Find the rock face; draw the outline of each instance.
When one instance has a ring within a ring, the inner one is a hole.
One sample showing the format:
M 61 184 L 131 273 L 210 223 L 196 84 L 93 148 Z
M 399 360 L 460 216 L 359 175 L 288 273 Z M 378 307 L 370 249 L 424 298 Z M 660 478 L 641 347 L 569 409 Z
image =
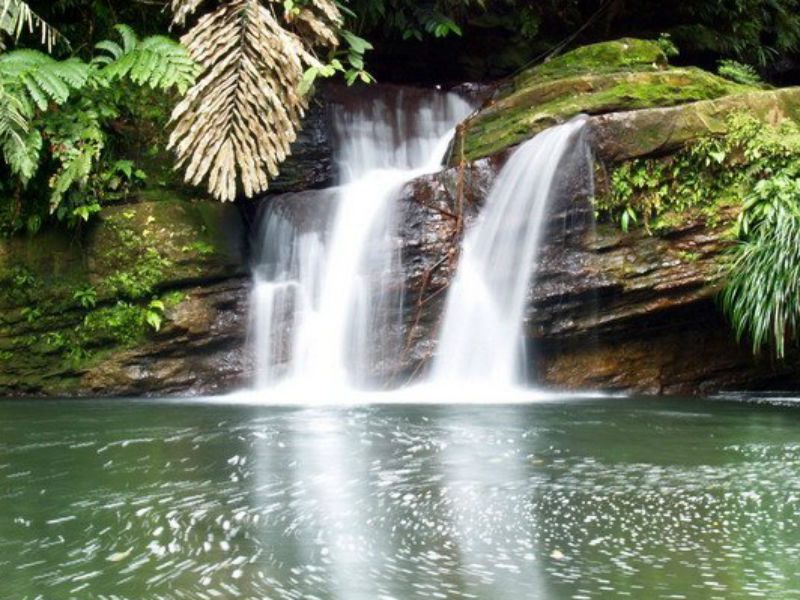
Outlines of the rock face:
M 532 360 L 529 370 L 542 384 L 558 388 L 620 390 L 667 394 L 706 394 L 725 389 L 766 387 L 796 388 L 800 384 L 793 361 L 777 364 L 753 358 L 748 347 L 737 343 L 716 304 L 731 241 L 730 227 L 738 212 L 738 203 L 718 206 L 713 215 L 696 210 L 673 214 L 668 229 L 654 235 L 641 229 L 625 234 L 614 224 L 589 225 L 591 206 L 584 200 L 556 208 L 530 293 L 526 327 Z M 447 289 L 455 271 L 462 233 L 478 213 L 495 176 L 513 146 L 548 126 L 587 112 L 589 132 L 602 172 L 634 158 L 670 155 L 701 136 L 726 134 L 730 114 L 743 110 L 769 124 L 800 119 L 800 89 L 764 90 L 742 87 L 695 69 L 672 69 L 655 44 L 624 40 L 585 48 L 524 73 L 500 88 L 492 101 L 460 127 L 452 161 L 460 166 L 409 183 L 399 200 L 402 226 L 399 236 L 403 248 L 407 297 L 404 318 L 407 335 L 406 349 L 394 369 L 399 378 L 412 379 L 427 368 L 432 358 Z M 597 192 L 601 197 L 608 192 L 601 186 Z
M 613 224 L 590 225 L 591 207 L 584 198 L 570 206 L 569 199 L 555 210 L 530 294 L 526 328 L 532 360 L 529 370 L 543 384 L 559 388 L 623 390 L 656 393 L 711 393 L 723 389 L 771 386 L 799 387 L 791 360 L 779 365 L 753 358 L 748 348 L 737 343 L 716 304 L 731 241 L 730 226 L 738 213 L 737 204 L 719 205 L 713 215 L 696 210 L 673 214 L 667 230 L 653 234 L 640 229 L 626 234 Z M 410 183 L 399 198 L 407 296 L 404 318 L 407 335 L 406 350 L 394 368 L 399 377 L 411 379 L 427 368 L 433 355 L 447 288 L 455 271 L 463 231 L 476 216 L 497 173 L 515 144 L 530 138 L 544 128 L 583 112 L 592 115 L 586 122 L 602 174 L 629 160 L 652 156 L 665 157 L 703 136 L 726 134 L 730 114 L 742 110 L 772 125 L 785 119 L 800 120 L 800 89 L 767 90 L 746 88 L 694 69 L 672 69 L 656 44 L 628 39 L 584 48 L 522 74 L 499 88 L 493 100 L 461 126 L 452 160 L 460 165 Z M 601 197 L 609 192 L 601 185 L 596 192 Z
M 279 177 L 270 183 L 269 190 L 270 194 L 279 194 L 289 192 L 297 192 L 314 188 L 321 188 L 332 184 L 334 176 L 329 108 L 329 100 L 323 92 L 312 99 L 297 140 L 291 145 L 291 154 L 281 166 Z
M 77 374 L 78 392 L 82 394 L 95 395 L 211 394 L 228 392 L 246 386 L 252 379 L 252 359 L 247 343 L 248 307 L 250 277 L 239 276 L 216 282 L 181 289 L 184 299 L 167 312 L 165 326 L 158 332 L 149 332 L 146 341 L 138 343 L 129 349 L 121 348 Z
M 0 395 L 127 395 L 193 391 L 212 392 L 228 388 L 249 378 L 246 346 L 247 298 L 250 285 L 244 259 L 245 232 L 236 206 L 167 196 L 157 200 L 105 208 L 92 228 L 78 237 L 58 231 L 43 232 L 33 238 L 17 237 L 0 244 Z
M 593 389 L 670 394 L 705 394 L 727 389 L 798 385 L 792 364 L 777 366 L 754 359 L 748 348 L 738 344 L 715 304 L 730 241 L 729 228 L 736 209 L 726 208 L 712 226 L 703 214 L 687 215 L 663 237 L 651 235 L 642 230 L 625 234 L 612 224 L 591 225 L 585 204 L 555 212 L 549 226 L 548 241 L 537 269 L 536 283 L 531 287 L 526 325 L 532 360 L 529 370 L 541 384 L 561 389 Z M 502 161 L 498 158 L 477 162 L 462 170 L 455 168 L 411 182 L 399 200 L 404 226 L 401 233 L 406 271 L 407 303 L 404 316 L 407 333 L 406 350 L 394 369 L 400 380 L 410 380 L 424 372 L 432 359 L 447 288 L 457 265 L 458 244 L 463 228 L 470 226 Z M 458 201 L 458 185 L 463 191 L 463 199 Z

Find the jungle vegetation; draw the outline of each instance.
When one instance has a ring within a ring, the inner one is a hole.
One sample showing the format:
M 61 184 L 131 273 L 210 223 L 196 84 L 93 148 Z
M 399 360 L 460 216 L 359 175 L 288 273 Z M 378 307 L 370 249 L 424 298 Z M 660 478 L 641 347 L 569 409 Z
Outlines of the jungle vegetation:
M 413 62 L 398 68 L 396 60 L 414 52 L 455 79 L 491 78 L 504 75 L 574 44 L 623 35 L 667 39 L 694 61 L 727 60 L 721 67 L 741 77 L 757 78 L 780 60 L 791 61 L 800 44 L 800 13 L 797 0 L 739 0 L 681 3 L 665 11 L 661 3 L 623 0 L 547 0 L 537 4 L 512 0 L 136 0 L 0 0 L 0 23 L 5 51 L 0 59 L 0 143 L 5 171 L 3 231 L 36 230 L 49 217 L 74 225 L 87 219 L 106 200 L 112 200 L 141 183 L 148 173 L 129 156 L 131 143 L 124 134 L 125 125 L 149 119 L 158 121 L 151 129 L 164 131 L 169 120 L 170 137 L 152 142 L 169 148 L 189 184 L 204 185 L 217 199 L 228 200 L 264 193 L 288 153 L 308 104 L 309 92 L 320 77 L 342 76 L 349 84 L 372 82 L 374 78 L 423 79 Z M 430 60 L 429 50 L 445 43 L 459 49 L 451 63 Z M 152 156 L 165 148 L 146 148 Z
M 201 186 L 219 200 L 228 201 L 262 194 L 281 169 L 320 78 L 337 77 L 351 85 L 383 81 L 497 80 L 579 44 L 626 36 L 659 39 L 676 61 L 703 66 L 739 83 L 791 83 L 800 80 L 800 0 L 703 0 L 665 5 L 654 0 L 543 0 L 537 3 L 509 0 L 0 0 L 0 236 L 37 232 L 43 226 L 82 228 L 105 204 L 121 201 L 145 186 L 182 184 L 170 173 L 173 166 L 189 186 Z M 796 169 L 783 165 L 780 172 L 759 170 L 744 193 L 747 219 L 724 304 L 740 335 L 751 339 L 755 350 L 770 344 L 781 357 L 788 338 L 794 337 L 800 315 L 786 302 L 797 286 L 796 262 L 800 194 Z M 645 216 L 623 202 L 618 217 L 628 225 Z M 764 293 L 750 274 L 756 272 L 774 285 Z M 689 163 L 698 160 L 705 150 L 694 147 L 683 158 Z

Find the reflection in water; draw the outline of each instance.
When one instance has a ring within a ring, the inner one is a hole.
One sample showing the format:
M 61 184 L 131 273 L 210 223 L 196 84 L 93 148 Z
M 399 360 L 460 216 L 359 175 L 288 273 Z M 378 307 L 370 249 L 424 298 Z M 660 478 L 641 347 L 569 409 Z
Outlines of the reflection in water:
M 510 406 L 368 406 L 345 409 L 283 409 L 224 405 L 133 403 L 0 403 L 0 599 L 312 599 L 329 600 L 460 598 L 512 599 L 651 598 L 789 598 L 800 596 L 800 438 L 797 409 L 707 402 L 598 400 Z
M 463 565 L 463 571 L 470 587 L 478 591 L 480 597 L 501 600 L 530 597 L 547 598 L 543 585 L 539 549 L 535 546 L 534 529 L 530 527 L 528 510 L 539 486 L 531 485 L 525 463 L 536 454 L 513 412 L 485 415 L 485 409 L 448 418 L 441 467 L 446 484 L 445 491 L 451 507 L 454 534 Z

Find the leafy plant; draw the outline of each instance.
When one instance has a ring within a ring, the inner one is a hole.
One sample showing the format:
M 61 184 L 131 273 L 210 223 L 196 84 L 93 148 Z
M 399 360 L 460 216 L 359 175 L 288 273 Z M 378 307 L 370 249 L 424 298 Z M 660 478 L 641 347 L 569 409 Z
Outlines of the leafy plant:
M 42 314 L 41 310 L 39 308 L 30 306 L 22 309 L 21 313 L 23 317 L 30 324 L 37 322 L 41 318 Z
M 720 61 L 718 65 L 717 71 L 719 75 L 733 82 L 749 85 L 759 85 L 764 84 L 756 69 L 749 65 L 738 62 L 734 60 L 726 59 Z
M 670 157 L 653 159 L 641 159 L 623 163 L 612 171 L 609 184 L 609 193 L 595 200 L 600 218 L 610 218 L 627 227 L 638 222 L 649 230 L 661 228 L 664 215 L 671 213 L 681 213 L 694 208 L 706 210 L 711 214 L 719 203 L 740 204 L 757 182 L 781 172 L 791 174 L 800 166 L 800 126 L 788 121 L 777 127 L 766 126 L 753 117 L 744 113 L 735 113 L 728 119 L 726 135 L 701 138 Z
M 76 290 L 73 295 L 73 299 L 79 303 L 82 307 L 87 309 L 94 308 L 97 303 L 97 292 L 93 287 L 89 286 Z
M 160 331 L 164 318 L 164 312 L 166 308 L 164 302 L 158 299 L 152 299 L 145 309 L 143 314 L 145 322 L 156 332 Z
M 768 126 L 749 115 L 740 112 L 729 117 L 726 136 L 706 136 L 667 159 L 638 160 L 623 164 L 612 173 L 609 195 L 596 201 L 601 216 L 618 220 L 623 230 L 635 222 L 634 215 L 647 229 L 657 230 L 675 214 L 680 222 L 690 209 L 706 211 L 710 219 L 719 204 L 742 208 L 732 233 L 739 240 L 733 248 L 725 287 L 721 295 L 722 308 L 732 323 L 738 339 L 749 338 L 755 354 L 769 346 L 777 358 L 784 358 L 789 342 L 797 338 L 800 319 L 800 202 L 800 125 L 788 120 L 778 126 Z
M 662 50 L 667 57 L 671 58 L 679 56 L 680 52 L 669 33 L 662 33 L 656 40 L 656 42 Z
M 800 320 L 800 304 L 797 300 L 800 295 L 800 179 L 781 175 L 774 178 L 759 182 L 748 197 L 739 222 L 741 241 L 734 249 L 734 258 L 725 288 L 721 295 L 722 306 L 732 323 L 738 339 L 749 338 L 755 354 L 767 346 L 771 347 L 778 359 L 785 357 L 787 344 L 797 337 Z
M 24 191 L 29 208 L 27 219 L 16 218 L 11 229 L 26 225 L 30 231 L 36 231 L 42 222 L 42 211 L 74 225 L 86 221 L 101 208 L 101 199 L 124 193 L 145 176 L 131 161 L 115 160 L 103 165 L 109 128 L 120 115 L 127 100 L 123 84 L 182 93 L 193 83 L 198 67 L 179 44 L 163 36 L 154 36 L 140 40 L 129 26 L 116 26 L 121 43 L 105 41 L 98 44 L 96 57 L 88 64 L 76 58 L 57 60 L 39 51 L 24 48 L 0 54 L 0 155 L 17 183 L 11 195 L 19 199 Z M 40 188 L 46 189 L 47 199 L 42 208 L 35 202 Z M 32 190 L 29 186 L 35 179 L 37 190 Z M 49 170 L 48 175 L 41 173 L 43 166 Z
M 99 42 L 96 47 L 101 52 L 93 59 L 92 64 L 101 67 L 99 83 L 108 85 L 125 78 L 140 86 L 148 86 L 153 89 L 169 89 L 175 87 L 182 96 L 194 82 L 199 72 L 199 67 L 188 55 L 185 49 L 166 36 L 150 36 L 141 41 L 131 27 L 122 24 L 114 27 L 121 39 L 122 44 L 109 40 Z

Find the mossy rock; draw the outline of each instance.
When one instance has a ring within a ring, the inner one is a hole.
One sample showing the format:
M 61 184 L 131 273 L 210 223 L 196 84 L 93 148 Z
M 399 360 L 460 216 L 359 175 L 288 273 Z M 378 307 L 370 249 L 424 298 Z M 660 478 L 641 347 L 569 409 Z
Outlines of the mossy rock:
M 640 157 L 673 152 L 688 143 L 708 135 L 724 135 L 728 130 L 730 114 L 743 111 L 769 125 L 777 125 L 786 119 L 800 123 L 800 86 L 776 90 L 756 91 L 732 95 L 717 99 L 668 108 L 622 112 L 593 117 L 589 122 L 593 144 L 598 157 L 606 162 L 620 162 Z
M 148 260 L 156 271 L 148 274 L 157 289 L 187 282 L 221 279 L 242 269 L 243 231 L 238 211 L 234 205 L 208 201 L 188 201 L 173 197 L 130 205 L 104 208 L 88 237 L 87 258 L 92 284 L 99 284 L 122 272 L 136 273 Z
M 520 75 L 489 104 L 461 125 L 452 156 L 452 162 L 471 161 L 499 152 L 532 137 L 543 130 L 581 114 L 598 115 L 612 112 L 661 107 L 669 107 L 753 91 L 754 88 L 731 82 L 697 68 L 668 68 L 664 54 L 655 43 L 638 40 L 620 40 L 581 48 Z
M 235 206 L 206 200 L 190 201 L 173 194 L 165 193 L 157 200 L 105 207 L 83 235 L 54 228 L 43 231 L 35 236 L 20 235 L 0 241 L 0 308 L 10 308 L 28 302 L 20 299 L 35 287 L 38 301 L 67 301 L 78 287 L 90 285 L 103 289 L 103 282 L 116 275 L 135 272 L 148 257 L 158 256 L 162 272 L 149 274 L 153 286 L 161 288 L 188 282 L 220 279 L 242 271 L 244 233 L 238 210 Z M 111 293 L 104 296 L 98 288 L 101 300 L 110 299 Z
M 156 333 L 144 318 L 150 302 L 157 297 L 167 319 L 174 304 L 182 302 L 182 289 L 239 276 L 245 272 L 242 248 L 245 232 L 236 206 L 212 201 L 192 201 L 167 193 L 158 199 L 104 208 L 88 229 L 80 233 L 48 229 L 34 236 L 17 236 L 0 241 L 0 394 L 68 393 L 77 390 L 84 372 L 104 358 L 149 342 Z
M 668 60 L 662 49 L 656 42 L 631 38 L 625 38 L 618 40 L 583 46 L 565 54 L 554 58 L 538 66 L 525 70 L 513 79 L 514 90 L 524 89 L 534 84 L 557 79 L 562 79 L 577 75 L 613 73 L 623 71 L 647 71 L 662 70 L 668 67 Z

